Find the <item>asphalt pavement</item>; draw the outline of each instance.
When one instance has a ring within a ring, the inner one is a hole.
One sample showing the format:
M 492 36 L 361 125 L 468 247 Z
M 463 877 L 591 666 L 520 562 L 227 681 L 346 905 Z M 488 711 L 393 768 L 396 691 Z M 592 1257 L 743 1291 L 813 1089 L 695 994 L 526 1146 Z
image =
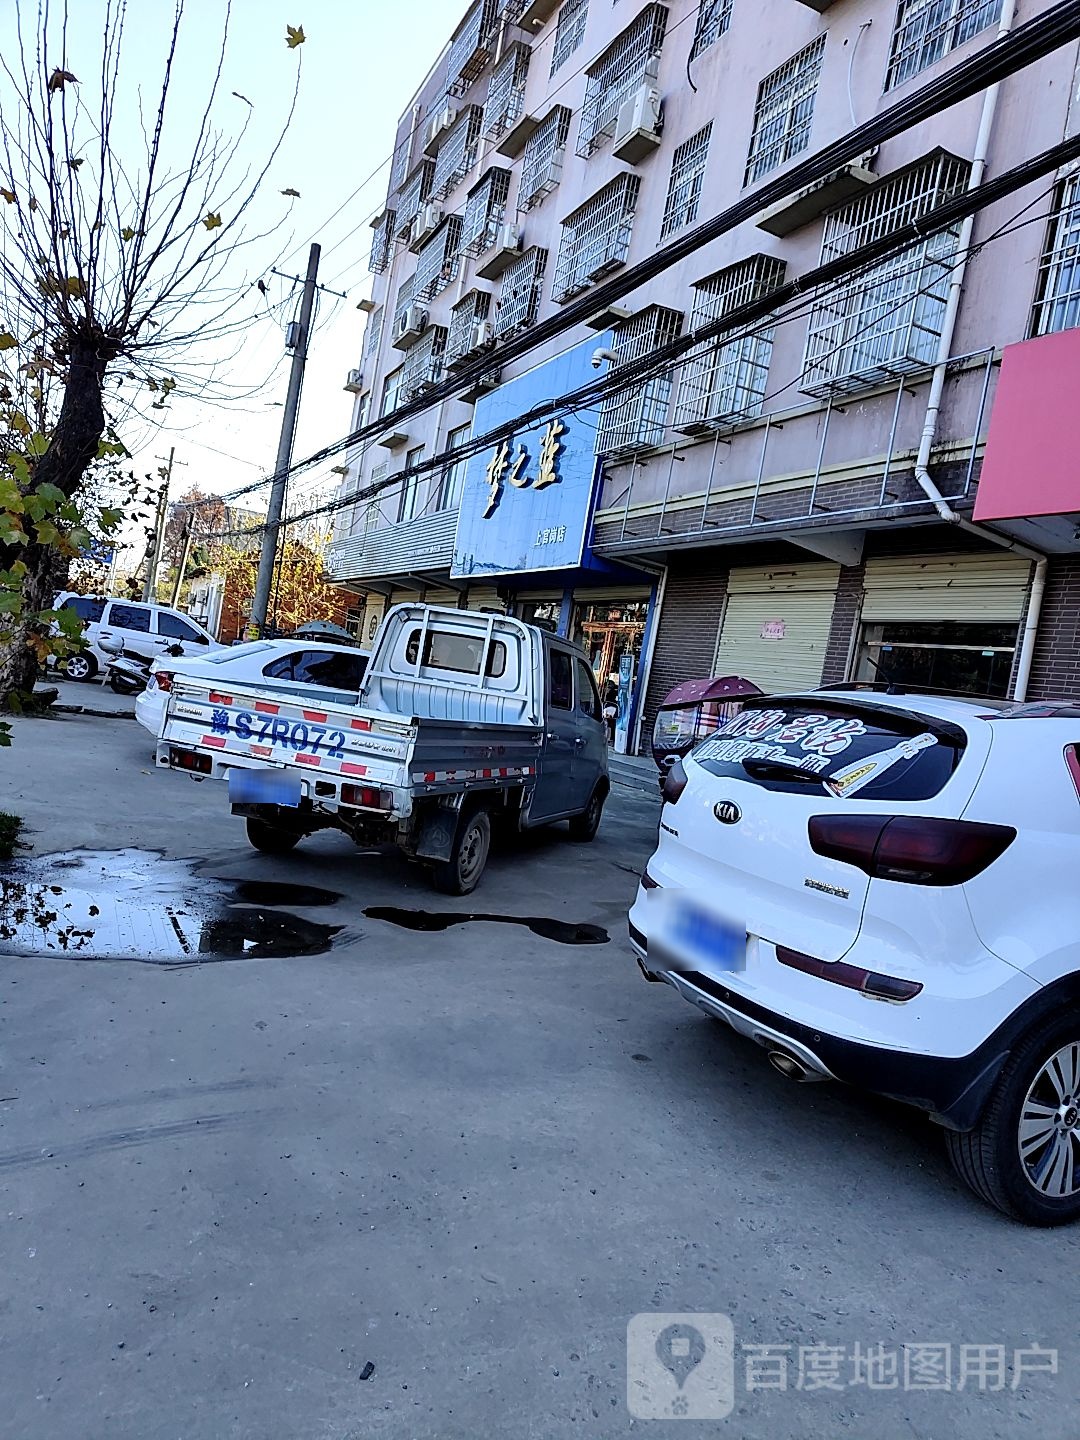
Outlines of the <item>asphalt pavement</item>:
M 618 785 L 594 845 L 576 846 L 556 830 L 501 848 L 474 897 L 437 897 L 418 870 L 324 833 L 281 860 L 252 853 L 219 785 L 154 770 L 150 737 L 132 722 L 68 715 L 14 723 L 14 747 L 0 752 L 0 807 L 23 813 L 32 850 L 0 879 L 37 865 L 56 882 L 59 914 L 81 849 L 125 853 L 143 910 L 174 904 L 172 886 L 268 880 L 336 892 L 336 904 L 289 904 L 299 917 L 341 927 L 323 954 L 163 966 L 65 955 L 5 957 L 0 966 L 0 1434 L 27 1440 L 249 1440 L 487 1440 L 556 1440 L 641 1435 L 986 1440 L 1075 1436 L 1078 1379 L 1075 1280 L 1080 1230 L 1026 1231 L 979 1205 L 950 1173 L 937 1132 L 920 1116 L 833 1086 L 798 1087 L 772 1071 L 759 1049 L 640 977 L 625 939 L 625 912 L 659 820 L 653 795 Z M 536 920 L 537 929 L 475 919 L 428 933 L 364 915 L 373 906 Z M 652 1421 L 640 1413 L 663 1400 L 669 1416 L 710 1403 L 729 1418 Z M 606 930 L 609 943 L 562 944 L 549 922 Z M 634 1402 L 639 1419 L 627 1409 L 627 1328 Z M 718 1355 L 712 1390 L 694 1388 Z

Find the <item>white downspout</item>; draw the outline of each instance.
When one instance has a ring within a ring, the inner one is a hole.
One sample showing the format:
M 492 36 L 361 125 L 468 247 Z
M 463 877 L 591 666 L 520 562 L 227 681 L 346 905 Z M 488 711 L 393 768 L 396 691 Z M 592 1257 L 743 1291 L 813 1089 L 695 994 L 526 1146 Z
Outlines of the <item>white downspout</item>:
M 972 213 L 963 221 L 958 244 L 958 261 L 953 270 L 940 339 L 915 466 L 915 478 L 943 521 L 1031 559 L 1035 566 L 1030 592 L 1025 626 L 1015 675 L 1014 698 L 1020 701 L 1026 699 L 1045 588 L 1047 556 L 990 529 L 966 520 L 949 505 L 931 476 L 929 466 L 937 431 L 972 239 L 975 217 Z M 1000 92 L 1000 83 L 986 90 L 968 185 L 969 192 L 978 188 L 983 181 Z M 1005 0 L 998 29 L 998 39 L 1008 35 L 1014 24 L 1017 0 Z

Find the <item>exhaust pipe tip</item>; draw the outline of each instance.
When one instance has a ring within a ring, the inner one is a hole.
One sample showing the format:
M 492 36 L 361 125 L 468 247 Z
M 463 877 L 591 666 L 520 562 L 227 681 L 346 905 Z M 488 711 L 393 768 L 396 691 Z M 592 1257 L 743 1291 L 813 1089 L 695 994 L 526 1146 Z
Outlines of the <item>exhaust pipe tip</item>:
M 813 1077 L 807 1067 L 793 1056 L 783 1050 L 773 1049 L 768 1051 L 768 1060 L 778 1072 L 797 1083 L 807 1082 Z

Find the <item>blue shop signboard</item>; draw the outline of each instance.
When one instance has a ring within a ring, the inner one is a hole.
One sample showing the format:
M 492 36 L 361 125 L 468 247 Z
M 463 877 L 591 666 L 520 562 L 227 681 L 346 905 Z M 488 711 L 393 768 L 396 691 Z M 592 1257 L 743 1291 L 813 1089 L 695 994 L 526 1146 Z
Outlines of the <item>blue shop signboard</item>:
M 573 569 L 590 563 L 585 542 L 591 513 L 597 468 L 595 410 L 542 421 L 468 460 L 456 532 L 452 576 L 463 578 Z M 611 344 L 611 336 L 599 335 L 499 387 L 476 403 L 472 432 L 478 436 L 526 413 L 542 401 L 577 388 L 596 376 L 590 360 L 596 347 Z

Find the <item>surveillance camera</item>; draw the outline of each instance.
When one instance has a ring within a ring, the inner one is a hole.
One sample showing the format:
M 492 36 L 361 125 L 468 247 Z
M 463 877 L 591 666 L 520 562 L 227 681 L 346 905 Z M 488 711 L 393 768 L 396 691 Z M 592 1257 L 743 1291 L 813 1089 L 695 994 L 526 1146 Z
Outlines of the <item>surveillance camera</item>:
M 594 368 L 599 369 L 605 361 L 611 363 L 616 363 L 619 357 L 612 349 L 602 347 L 595 350 L 591 358 L 591 363 Z

